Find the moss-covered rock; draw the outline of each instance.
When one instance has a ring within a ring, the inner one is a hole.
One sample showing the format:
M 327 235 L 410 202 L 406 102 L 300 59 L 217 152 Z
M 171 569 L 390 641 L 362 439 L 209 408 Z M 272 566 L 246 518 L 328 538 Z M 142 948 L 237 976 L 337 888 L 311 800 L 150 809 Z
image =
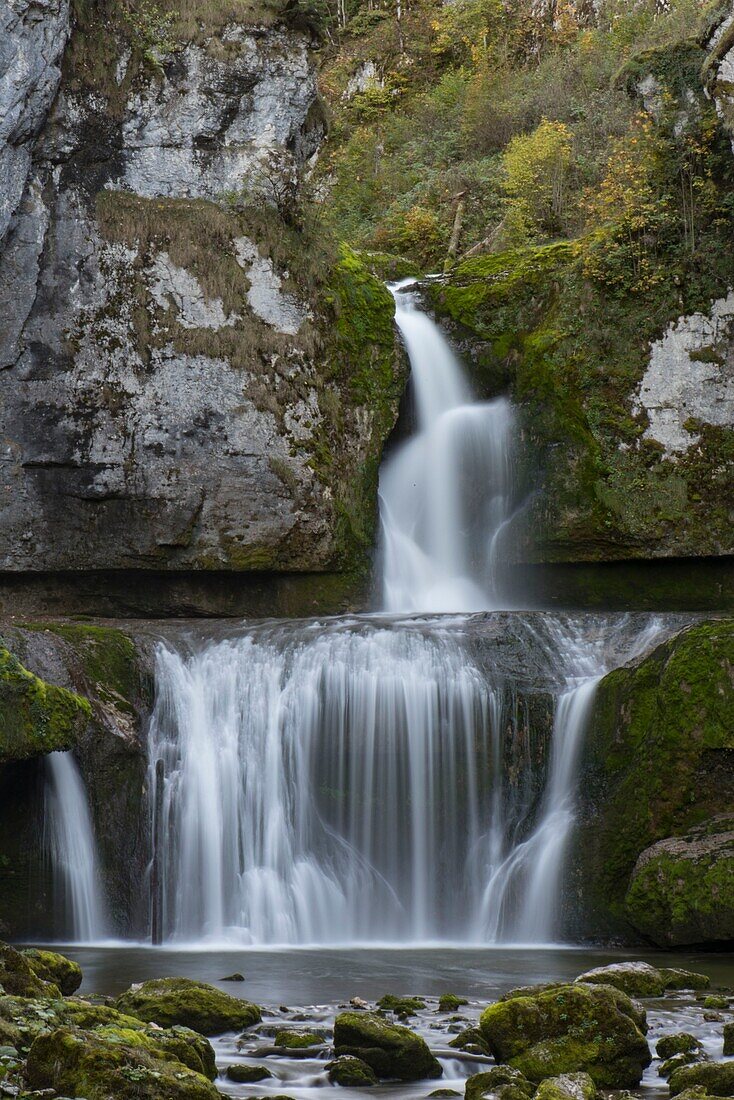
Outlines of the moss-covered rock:
M 535 1094 L 536 1100 L 594 1100 L 597 1094 L 597 1090 L 593 1080 L 587 1073 L 571 1073 L 545 1079 L 540 1084 Z
M 637 860 L 625 899 L 626 912 L 633 925 L 655 943 L 668 946 L 705 943 L 727 942 L 734 939 L 734 815 L 725 815 L 695 827 L 683 836 L 666 838 L 646 849 Z
M 705 1062 L 699 1064 L 683 1066 L 675 1070 L 671 1075 L 669 1081 L 670 1097 L 701 1086 L 709 1096 L 734 1096 L 734 1062 L 713 1063 Z
M 23 760 L 56 751 L 66 751 L 74 747 L 91 716 L 91 708 L 87 700 L 69 691 L 49 684 L 25 669 L 9 650 L 0 645 L 0 765 L 12 761 Z
M 657 1056 L 665 1061 L 677 1054 L 691 1054 L 698 1056 L 703 1050 L 698 1039 L 689 1033 L 682 1032 L 662 1036 L 658 1041 L 655 1048 Z
M 58 987 L 54 983 L 47 981 L 38 975 L 26 956 L 9 945 L 0 943 L 0 990 L 11 996 L 32 998 L 37 997 L 56 997 L 60 995 Z
M 224 1073 L 228 1079 L 237 1083 L 255 1083 L 272 1078 L 273 1074 L 264 1066 L 253 1066 L 240 1063 L 230 1065 Z
M 180 1062 L 159 1056 L 154 1047 L 143 1040 L 140 1032 L 100 1034 L 60 1028 L 38 1037 L 31 1046 L 26 1065 L 26 1077 L 34 1089 L 52 1088 L 62 1095 L 83 1096 L 88 1100 L 138 1100 L 142 1095 L 148 1100 L 216 1100 L 219 1094 L 210 1081 L 200 1073 L 194 1072 Z
M 480 1028 L 495 1058 L 521 1070 L 529 1080 L 539 1082 L 545 1078 L 578 1072 L 587 1072 L 600 1088 L 629 1088 L 638 1085 L 644 1069 L 651 1062 L 651 1055 L 640 1024 L 644 1025 L 644 1013 L 624 994 L 612 987 L 576 984 L 533 995 L 517 997 L 491 1005 L 481 1015 Z
M 316 1046 L 323 1046 L 325 1042 L 323 1037 L 311 1031 L 306 1030 L 286 1029 L 282 1029 L 276 1033 L 274 1040 L 274 1045 L 278 1047 L 282 1047 L 286 1049 L 304 1049 Z
M 535 1088 L 520 1071 L 505 1065 L 493 1067 L 488 1070 L 471 1076 L 467 1079 L 465 1089 L 465 1097 L 469 1100 L 482 1100 L 486 1097 L 497 1096 L 504 1100 L 530 1100 L 534 1093 Z
M 409 1029 L 401 1025 L 389 1023 L 381 1016 L 371 1013 L 344 1012 L 337 1016 L 334 1029 L 334 1048 L 337 1056 L 348 1055 L 358 1057 L 367 1063 L 380 1078 L 395 1078 L 406 1081 L 440 1077 L 443 1071 L 437 1059 L 433 1056 L 424 1040 Z
M 76 992 L 82 982 L 83 978 L 81 967 L 76 963 L 62 955 L 47 949 L 28 948 L 22 952 L 34 973 L 43 981 L 55 984 L 63 996 L 68 996 Z
M 701 1060 L 694 1052 L 688 1053 L 681 1052 L 672 1055 L 671 1057 L 662 1062 L 658 1068 L 658 1075 L 667 1081 L 677 1069 L 683 1066 L 689 1065 Z
M 586 913 L 585 932 L 629 935 L 631 923 L 658 944 L 704 942 L 718 920 L 726 920 L 727 907 L 716 902 L 719 918 L 702 892 L 717 885 L 720 892 L 730 889 L 726 858 L 720 861 L 721 881 L 712 861 L 705 886 L 705 860 L 697 877 L 691 860 L 683 877 L 696 891 L 695 878 L 702 884 L 701 919 L 695 928 L 695 902 L 686 905 L 686 886 L 679 897 L 664 884 L 671 881 L 664 874 L 658 891 L 656 873 L 642 874 L 646 899 L 638 888 L 627 898 L 631 877 L 640 854 L 662 839 L 684 834 L 694 826 L 730 810 L 734 788 L 734 624 L 730 618 L 695 623 L 628 666 L 612 671 L 599 684 L 581 759 L 579 788 L 582 804 L 574 855 L 575 879 L 581 891 L 573 906 Z M 679 925 L 675 908 L 682 910 Z
M 723 1054 L 728 1057 L 734 1055 L 734 1023 L 725 1023 L 723 1030 Z
M 327 1065 L 328 1076 L 331 1083 L 338 1086 L 359 1088 L 370 1087 L 378 1084 L 378 1079 L 374 1071 L 363 1059 L 349 1055 L 342 1055 Z
M 604 984 L 613 986 L 631 997 L 660 997 L 669 989 L 700 989 L 708 987 L 709 981 L 707 976 L 681 970 L 665 969 L 658 969 L 643 961 L 629 961 L 596 968 L 581 975 L 575 980 L 589 984 Z
M 165 978 L 152 980 L 133 987 L 116 1000 L 117 1010 L 148 1022 L 154 1022 L 165 1027 L 181 1024 L 205 1035 L 246 1028 L 260 1021 L 261 1015 L 259 1007 L 249 1002 L 237 999 L 205 983 L 183 978 Z
M 482 1054 L 486 1054 L 490 1052 L 485 1039 L 478 1027 L 470 1026 L 465 1028 L 451 1040 L 449 1041 L 448 1046 L 454 1049 L 462 1050 L 469 1053 Z
M 449 993 L 440 995 L 438 1009 L 442 1013 L 456 1012 L 459 1008 L 468 1004 L 468 999 Z
M 377 1002 L 377 1007 L 384 1011 L 390 1011 L 398 1015 L 407 1016 L 415 1015 L 418 1012 L 426 1008 L 425 1001 L 419 997 L 403 996 L 398 996 L 391 994 L 385 994 Z

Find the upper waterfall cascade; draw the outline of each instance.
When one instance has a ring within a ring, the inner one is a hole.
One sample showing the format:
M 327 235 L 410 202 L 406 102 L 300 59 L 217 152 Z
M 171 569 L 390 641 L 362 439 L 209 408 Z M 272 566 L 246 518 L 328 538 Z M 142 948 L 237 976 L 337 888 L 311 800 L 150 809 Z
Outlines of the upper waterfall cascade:
M 382 606 L 388 612 L 468 612 L 492 609 L 506 604 L 502 597 L 501 568 L 503 542 L 514 508 L 513 468 L 516 431 L 512 406 L 506 398 L 480 402 L 474 398 L 460 362 L 437 325 L 419 309 L 415 294 L 402 282 L 392 287 L 396 303 L 396 321 L 404 341 L 411 365 L 410 389 L 415 403 L 416 431 L 383 465 L 380 477 L 381 559 Z

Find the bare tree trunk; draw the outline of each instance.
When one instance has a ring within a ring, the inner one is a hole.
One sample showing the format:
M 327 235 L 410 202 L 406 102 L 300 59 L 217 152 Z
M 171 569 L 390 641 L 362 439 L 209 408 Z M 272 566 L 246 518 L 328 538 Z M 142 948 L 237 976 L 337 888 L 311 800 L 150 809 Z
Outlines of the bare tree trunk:
M 484 251 L 491 249 L 505 225 L 506 218 L 503 218 L 491 231 L 484 239 L 473 246 L 459 257 L 460 262 L 479 254 Z
M 452 231 L 448 247 L 448 260 L 453 259 L 456 255 L 460 238 L 465 208 L 464 193 L 457 196 L 457 202 Z

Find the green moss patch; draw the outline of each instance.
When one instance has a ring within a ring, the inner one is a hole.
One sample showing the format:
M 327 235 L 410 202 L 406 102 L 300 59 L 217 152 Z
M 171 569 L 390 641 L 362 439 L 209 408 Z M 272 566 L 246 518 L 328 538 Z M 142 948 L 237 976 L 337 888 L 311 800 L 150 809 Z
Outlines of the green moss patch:
M 13 654 L 4 647 L 0 647 L 0 763 L 22 760 L 56 751 L 66 751 L 73 748 L 91 716 L 90 703 L 78 695 L 47 683 L 24 668 Z

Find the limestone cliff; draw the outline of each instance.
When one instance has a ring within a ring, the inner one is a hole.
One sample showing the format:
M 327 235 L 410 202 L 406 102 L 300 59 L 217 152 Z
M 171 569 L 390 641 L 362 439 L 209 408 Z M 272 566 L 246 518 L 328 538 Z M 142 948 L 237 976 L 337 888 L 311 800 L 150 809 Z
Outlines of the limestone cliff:
M 239 18 L 227 7 L 169 13 L 152 5 L 98 3 L 19 5 L 4 42 L 0 145 L 5 239 L 0 262 L 0 366 L 3 370 L 0 570 L 22 573 L 129 569 L 360 573 L 372 540 L 376 503 L 376 470 L 384 441 L 393 425 L 405 375 L 393 336 L 391 298 L 349 252 L 340 253 L 303 221 L 299 192 L 326 125 L 317 93 L 310 32 L 286 24 L 276 4 L 244 9 Z

